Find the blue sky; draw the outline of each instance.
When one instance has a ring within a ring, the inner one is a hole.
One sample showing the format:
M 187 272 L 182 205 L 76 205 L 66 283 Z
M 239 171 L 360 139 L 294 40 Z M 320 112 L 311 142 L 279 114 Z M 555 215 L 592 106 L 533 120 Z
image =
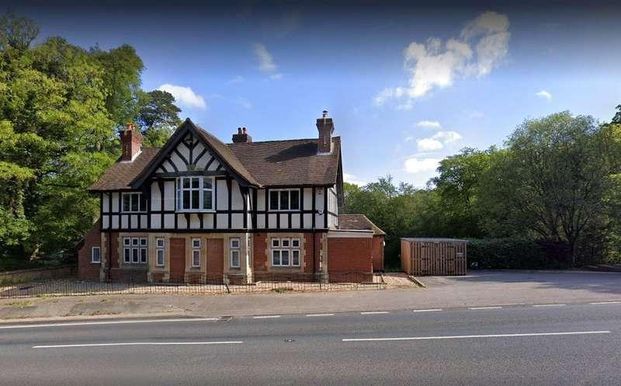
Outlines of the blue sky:
M 336 133 L 342 137 L 345 179 L 362 184 L 390 173 L 396 180 L 422 186 L 433 176 L 437 161 L 466 147 L 484 148 L 501 144 L 522 120 L 565 110 L 609 121 L 621 99 L 620 8 L 603 4 L 586 6 L 559 3 L 543 8 L 535 2 L 517 8 L 502 2 L 497 8 L 474 4 L 469 6 L 396 3 L 386 6 L 367 1 L 364 6 L 352 3 L 331 6 L 308 3 L 224 3 L 198 6 L 182 3 L 173 8 L 152 3 L 133 6 L 112 1 L 105 7 L 70 4 L 42 8 L 35 3 L 16 3 L 9 9 L 35 19 L 41 27 L 41 38 L 58 34 L 86 48 L 97 44 L 105 50 L 127 42 L 136 48 L 144 62 L 143 85 L 144 89 L 166 89 L 176 96 L 184 117 L 189 117 L 227 142 L 237 127 L 246 126 L 255 140 L 316 137 L 315 120 L 326 108 L 335 123 Z

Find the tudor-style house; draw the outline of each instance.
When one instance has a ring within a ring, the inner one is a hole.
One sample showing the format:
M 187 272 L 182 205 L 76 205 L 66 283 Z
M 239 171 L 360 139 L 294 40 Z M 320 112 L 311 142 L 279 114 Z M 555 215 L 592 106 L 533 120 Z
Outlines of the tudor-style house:
M 365 273 L 364 280 L 370 279 L 372 272 L 383 268 L 383 232 L 364 216 L 343 214 L 343 176 L 340 138 L 333 135 L 333 122 L 326 112 L 317 120 L 318 138 L 254 142 L 245 128 L 241 128 L 232 136 L 232 143 L 225 144 L 187 118 L 162 148 L 143 148 L 141 133 L 131 125 L 121 132 L 122 155 L 89 190 L 100 197 L 100 217 L 83 241 L 78 252 L 80 278 L 87 280 L 140 280 L 156 282 L 203 282 L 228 280 L 233 283 L 250 283 L 262 280 L 292 279 L 306 277 L 315 280 L 343 280 L 349 272 Z

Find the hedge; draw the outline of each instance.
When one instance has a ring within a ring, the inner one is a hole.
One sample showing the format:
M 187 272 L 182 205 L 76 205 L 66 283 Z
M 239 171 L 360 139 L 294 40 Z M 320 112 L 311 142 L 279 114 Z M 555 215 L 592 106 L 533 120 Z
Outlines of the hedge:
M 570 266 L 570 260 L 566 244 L 552 241 L 505 238 L 500 239 L 473 239 L 469 240 L 467 254 L 468 260 L 468 264 L 471 269 L 551 269 L 566 268 Z

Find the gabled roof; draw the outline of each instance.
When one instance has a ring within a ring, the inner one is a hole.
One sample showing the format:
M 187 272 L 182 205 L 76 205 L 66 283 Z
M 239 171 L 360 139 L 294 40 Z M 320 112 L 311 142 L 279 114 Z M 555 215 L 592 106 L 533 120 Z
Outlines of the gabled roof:
M 339 214 L 338 221 L 339 219 L 339 224 L 338 228 L 342 230 L 372 230 L 374 233 L 374 235 L 385 235 L 385 232 L 384 232 L 364 215 L 362 214 Z
M 317 154 L 317 139 L 303 139 L 242 143 L 233 143 L 228 145 L 237 157 L 263 186 L 323 185 L 334 185 L 337 181 L 338 166 L 340 159 L 340 137 L 333 137 L 333 151 L 329 154 Z
M 190 132 L 205 143 L 204 144 L 214 152 L 214 156 L 230 170 L 234 174 L 241 178 L 247 185 L 259 186 L 259 184 L 227 146 L 215 137 L 194 124 L 188 117 L 178 128 L 158 154 L 130 184 L 132 187 L 137 188 L 156 170 L 164 159 L 170 152 L 174 150 L 181 140 Z
M 285 186 L 333 185 L 337 183 L 341 153 L 340 137 L 333 137 L 333 151 L 328 154 L 317 154 L 317 139 L 303 139 L 225 144 L 211 134 L 194 124 L 190 119 L 186 119 L 170 138 L 163 148 L 145 148 L 133 162 L 117 162 L 106 171 L 99 181 L 92 185 L 88 190 L 93 191 L 126 190 L 138 189 L 155 171 L 160 164 L 179 143 L 190 132 L 203 141 L 206 146 L 213 151 L 215 157 L 230 171 L 247 185 L 258 187 Z

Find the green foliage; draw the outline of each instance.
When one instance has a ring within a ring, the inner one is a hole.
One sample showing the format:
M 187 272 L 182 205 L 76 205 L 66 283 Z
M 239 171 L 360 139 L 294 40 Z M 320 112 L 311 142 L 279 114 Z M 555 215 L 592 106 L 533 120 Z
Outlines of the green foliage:
M 387 233 L 385 254 L 387 265 L 396 265 L 399 252 L 399 239 L 404 236 L 447 237 L 485 239 L 474 243 L 475 251 L 481 251 L 482 267 L 509 268 L 548 268 L 589 263 L 621 260 L 621 156 L 621 124 L 598 125 L 591 117 L 573 116 L 566 111 L 539 119 L 525 121 L 510 137 L 504 149 L 491 148 L 485 151 L 466 149 L 441 161 L 437 177 L 431 180 L 427 189 L 416 189 L 406 184 L 395 186 L 389 176 L 362 187 L 346 184 L 345 190 L 346 212 L 365 214 Z M 495 256 L 490 251 L 494 245 L 500 249 Z M 539 254 L 541 248 L 546 255 Z
M 468 263 L 471 268 L 482 269 L 549 269 L 568 268 L 569 262 L 557 253 L 550 246 L 531 239 L 502 238 L 498 239 L 476 239 L 470 240 L 467 247 L 468 259 Z
M 97 47 L 93 48 L 90 53 L 92 57 L 96 60 L 105 71 L 102 75 L 103 87 L 105 98 L 105 106 L 111 118 L 118 126 L 122 126 L 136 117 L 140 107 L 139 101 L 141 92 L 140 86 L 141 82 L 140 76 L 144 66 L 143 62 L 137 54 L 134 48 L 128 45 L 123 45 L 108 51 L 103 51 Z
M 140 75 L 144 65 L 133 48 L 126 45 L 107 51 L 96 48 L 87 50 L 71 44 L 61 37 L 51 37 L 34 46 L 32 44 L 38 33 L 38 27 L 28 19 L 5 15 L 0 18 L 0 260 L 10 257 L 35 258 L 72 250 L 75 244 L 91 226 L 98 213 L 98 198 L 88 193 L 87 189 L 118 156 L 119 149 L 116 128 L 128 121 L 141 119 L 139 112 L 147 111 L 141 101 L 154 107 L 149 116 L 153 127 L 165 129 L 178 118 L 175 114 L 179 111 L 170 95 L 145 93 L 140 88 Z M 158 133 L 153 141 L 159 141 L 170 134 Z M 150 100 L 141 99 L 140 95 L 149 95 Z
M 145 145 L 159 147 L 165 143 L 175 129 L 181 122 L 179 114 L 182 111 L 174 104 L 175 100 L 173 95 L 165 91 L 155 90 L 147 93 L 143 93 L 140 104 L 141 106 L 136 120 L 144 135 L 145 141 Z

